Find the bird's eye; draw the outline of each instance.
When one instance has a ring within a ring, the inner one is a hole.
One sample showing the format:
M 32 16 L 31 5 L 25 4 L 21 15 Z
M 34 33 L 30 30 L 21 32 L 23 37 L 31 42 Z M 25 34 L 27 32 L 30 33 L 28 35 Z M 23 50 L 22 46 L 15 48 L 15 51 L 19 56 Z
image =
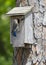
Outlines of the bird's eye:
M 42 5 L 43 9 L 45 6 Z

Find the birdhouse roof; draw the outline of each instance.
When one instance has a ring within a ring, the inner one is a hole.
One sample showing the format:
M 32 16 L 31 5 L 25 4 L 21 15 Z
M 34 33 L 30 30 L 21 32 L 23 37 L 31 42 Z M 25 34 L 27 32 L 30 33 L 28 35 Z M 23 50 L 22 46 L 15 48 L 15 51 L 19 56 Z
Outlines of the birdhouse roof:
M 27 6 L 23 7 L 15 7 L 8 12 L 7 15 L 11 16 L 20 15 L 25 15 L 31 11 L 33 7 L 34 6 Z

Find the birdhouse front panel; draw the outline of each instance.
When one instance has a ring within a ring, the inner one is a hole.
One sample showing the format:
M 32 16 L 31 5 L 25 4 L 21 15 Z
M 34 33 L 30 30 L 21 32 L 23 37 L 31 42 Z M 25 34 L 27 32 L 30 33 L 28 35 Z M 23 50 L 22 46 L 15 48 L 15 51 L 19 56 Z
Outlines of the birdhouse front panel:
M 10 25 L 10 36 L 11 42 L 13 45 L 13 47 L 24 47 L 26 43 L 27 44 L 32 44 L 36 41 L 35 40 L 33 36 L 33 24 L 32 11 L 30 10 L 34 7 L 28 6 L 24 7 L 19 7 L 13 8 L 10 12 L 6 13 L 10 16 L 11 20 Z
M 10 31 L 11 35 L 11 42 L 13 45 L 13 47 L 17 47 L 20 46 L 18 47 L 24 46 L 24 30 L 25 32 L 24 27 L 24 20 L 20 19 L 23 17 L 21 16 L 22 17 L 18 19 L 18 15 L 16 19 L 16 17 L 11 17 L 12 21 L 10 22 L 12 23 L 11 28 L 11 33 Z

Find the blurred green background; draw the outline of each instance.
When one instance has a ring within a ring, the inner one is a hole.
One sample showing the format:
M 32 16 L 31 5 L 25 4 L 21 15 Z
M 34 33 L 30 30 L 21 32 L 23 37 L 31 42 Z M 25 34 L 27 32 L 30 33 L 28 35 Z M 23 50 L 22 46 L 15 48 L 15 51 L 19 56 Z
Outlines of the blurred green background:
M 12 60 L 13 54 L 13 49 L 11 45 L 10 44 L 10 18 L 4 14 L 6 14 L 6 12 L 7 12 L 14 7 L 15 7 L 16 0 L 0 0 L 0 65 L 12 65 L 12 62 L 13 58 Z

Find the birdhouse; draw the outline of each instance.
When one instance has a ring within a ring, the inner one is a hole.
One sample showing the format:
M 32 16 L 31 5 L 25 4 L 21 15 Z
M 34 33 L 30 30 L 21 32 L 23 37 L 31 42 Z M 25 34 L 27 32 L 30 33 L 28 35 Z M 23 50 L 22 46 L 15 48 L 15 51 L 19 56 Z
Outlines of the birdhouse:
M 13 47 L 24 47 L 26 43 L 27 44 L 32 44 L 36 41 L 34 41 L 33 32 L 33 25 L 32 14 L 32 10 L 33 6 L 26 6 L 24 7 L 16 7 L 11 10 L 6 14 L 9 16 L 10 16 L 10 36 L 11 44 L 13 44 Z

